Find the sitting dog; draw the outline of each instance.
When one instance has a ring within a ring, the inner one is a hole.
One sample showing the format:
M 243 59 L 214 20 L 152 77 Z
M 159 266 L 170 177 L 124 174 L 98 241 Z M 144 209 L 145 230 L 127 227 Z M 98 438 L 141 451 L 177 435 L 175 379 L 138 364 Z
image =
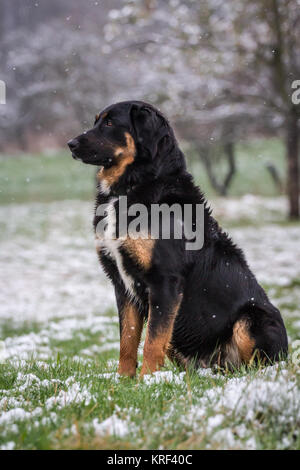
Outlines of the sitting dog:
M 167 119 L 152 105 L 138 101 L 126 101 L 107 107 L 96 118 L 93 128 L 68 142 L 72 155 L 76 159 L 99 167 L 94 224 L 97 240 L 97 249 L 101 265 L 114 285 L 120 324 L 120 348 L 119 373 L 132 377 L 136 375 L 138 349 L 144 323 L 147 319 L 147 327 L 141 375 L 154 372 L 164 365 L 165 355 L 178 364 L 208 367 L 214 365 L 235 368 L 258 359 L 266 363 L 278 360 L 286 355 L 288 346 L 286 331 L 280 313 L 271 303 L 248 266 L 243 253 L 222 230 L 212 216 L 203 195 L 186 169 L 185 159 Z M 186 248 L 186 238 L 177 239 L 172 231 L 169 239 L 161 237 L 152 238 L 147 234 L 138 238 L 118 235 L 119 225 L 116 213 L 120 212 L 119 197 L 126 195 L 128 207 L 137 204 L 142 204 L 149 209 L 156 204 L 203 206 L 203 246 L 193 250 Z M 97 233 L 97 225 L 103 221 L 106 225 L 106 234 L 115 231 L 114 236 L 108 237 Z M 97 211 L 104 205 L 107 211 Z

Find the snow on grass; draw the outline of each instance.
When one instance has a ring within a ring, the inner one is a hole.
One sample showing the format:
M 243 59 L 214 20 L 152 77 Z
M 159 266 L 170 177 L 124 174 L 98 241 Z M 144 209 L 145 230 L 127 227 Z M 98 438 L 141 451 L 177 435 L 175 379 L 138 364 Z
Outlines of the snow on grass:
M 217 198 L 210 201 L 214 217 L 223 221 L 234 222 L 247 221 L 255 225 L 263 223 L 263 224 L 274 221 L 284 221 L 288 212 L 288 203 L 287 198 L 283 197 L 269 198 L 250 194 L 246 194 L 239 198 Z
M 114 435 L 122 438 L 126 436 L 130 432 L 129 427 L 127 422 L 121 419 L 114 415 L 113 415 L 100 423 L 96 417 L 93 421 L 93 425 L 94 429 L 96 435 L 100 436 L 107 435 Z
M 92 395 L 86 386 L 82 387 L 79 383 L 73 382 L 73 378 L 66 380 L 66 386 L 69 387 L 66 391 L 62 390 L 58 394 L 51 397 L 46 401 L 45 406 L 47 409 L 51 409 L 56 408 L 60 409 L 66 406 L 73 404 L 88 405 L 93 399 Z
M 244 250 L 249 264 L 259 281 L 265 284 L 283 286 L 289 285 L 295 279 L 300 279 L 300 263 L 296 261 L 300 259 L 300 226 L 285 226 L 267 225 L 259 228 L 251 227 L 235 228 L 230 230 L 233 240 Z
M 181 372 L 177 374 L 176 374 L 171 371 L 158 371 L 151 375 L 144 375 L 143 379 L 146 385 L 160 384 L 161 383 L 166 382 L 170 383 L 171 382 L 177 385 L 183 384 L 184 382 L 185 372 Z
M 97 376 L 100 380 L 104 379 L 105 380 L 109 380 L 113 382 L 118 383 L 120 381 L 120 377 L 122 377 L 116 372 L 109 372 L 105 373 L 102 373 L 97 375 Z
M 191 401 L 185 399 L 182 394 L 176 401 L 172 400 L 170 404 L 165 406 L 164 414 L 149 428 L 148 433 L 162 437 L 174 430 L 178 432 L 183 431 L 188 439 L 203 436 L 199 443 L 200 448 L 247 449 L 261 448 L 259 442 L 269 432 L 276 434 L 276 443 L 275 448 L 285 448 L 291 446 L 295 440 L 299 439 L 300 427 L 300 404 L 299 379 L 300 369 L 294 378 L 284 362 L 258 371 L 255 375 L 247 374 L 240 377 L 224 377 L 224 385 L 202 390 L 199 384 L 195 384 L 192 392 Z M 139 427 L 135 423 L 141 410 L 134 408 L 120 408 L 116 405 L 114 413 L 101 422 L 96 417 L 92 423 L 95 434 L 99 436 L 105 435 L 129 439 L 129 436 L 139 441 L 142 429 L 148 429 L 147 420 L 143 417 Z M 174 387 L 185 384 L 186 374 L 182 373 L 177 374 L 171 371 L 167 371 L 144 377 L 144 385 L 152 385 L 152 398 L 158 401 L 162 394 L 166 394 L 165 383 L 172 383 Z
M 223 387 L 217 387 L 207 390 L 195 405 L 191 406 L 190 410 L 181 420 L 185 423 L 192 423 L 192 432 L 199 432 L 199 427 L 206 427 L 205 431 L 211 438 L 211 444 L 213 448 L 216 442 L 224 448 L 256 448 L 253 430 L 257 427 L 260 432 L 267 432 L 271 429 L 281 429 L 285 441 L 284 431 L 288 430 L 295 440 L 300 434 L 300 404 L 299 379 L 291 377 L 288 371 L 276 365 L 265 369 L 259 372 L 256 377 L 245 376 L 238 378 L 230 378 Z M 239 423 L 238 425 L 218 431 L 226 421 Z M 240 439 L 248 435 L 249 439 L 243 444 Z M 214 415 L 206 419 L 207 414 L 213 410 Z
M 17 408 L 10 409 L 12 410 L 2 412 L 0 418 L 0 426 L 4 426 L 7 427 L 10 425 L 15 425 L 16 422 L 23 421 L 29 419 L 33 417 L 41 416 L 43 410 L 40 407 L 35 410 L 32 412 L 28 412 L 21 408 L 15 407 Z M 17 426 L 15 426 L 16 431 L 17 433 Z
M 124 438 L 131 434 L 137 433 L 137 428 L 130 418 L 134 414 L 136 414 L 139 410 L 133 408 L 120 410 L 120 408 L 116 406 L 116 412 L 101 422 L 96 418 L 92 421 L 93 430 L 96 436 L 115 436 L 120 438 Z M 117 413 L 121 412 L 124 418 L 120 418 Z
M 0 450 L 13 450 L 15 447 L 15 442 L 11 441 L 8 442 L 0 446 Z
M 51 340 L 60 342 L 72 340 L 78 332 L 81 339 L 85 340 L 84 331 L 94 335 L 100 333 L 105 336 L 105 340 L 107 341 L 116 339 L 117 333 L 117 328 L 112 325 L 115 325 L 116 318 L 92 315 L 88 315 L 85 319 L 78 318 L 62 320 L 48 323 L 47 328 L 43 328 L 37 333 L 31 333 L 18 336 L 8 337 L 4 339 L 3 359 L 29 359 L 33 357 L 41 359 L 51 358 L 53 354 L 53 348 L 50 347 Z M 93 355 L 101 350 L 100 346 L 94 345 L 89 348 L 82 349 L 81 354 Z M 111 343 L 107 342 L 101 349 L 114 349 L 120 345 L 115 342 Z
M 0 258 L 2 268 L 0 272 L 0 283 L 6 288 L 0 291 L 1 319 L 11 320 L 16 324 L 26 321 L 47 321 L 53 318 L 60 318 L 83 316 L 105 310 L 114 306 L 114 295 L 109 283 L 100 268 L 94 247 L 94 239 L 92 231 L 92 204 L 80 202 L 67 202 L 60 203 L 40 204 L 30 204 L 26 206 L 0 207 L 0 217 L 4 228 L 2 232 L 2 248 Z
M 192 407 L 190 416 L 186 418 L 191 419 L 195 424 L 205 416 L 208 408 L 213 408 L 214 412 L 228 414 L 232 415 L 233 413 L 244 421 L 252 422 L 267 411 L 272 410 L 281 422 L 289 422 L 294 421 L 296 426 L 300 423 L 300 396 L 296 378 L 291 379 L 287 370 L 282 369 L 279 374 L 278 365 L 267 368 L 263 370 L 255 377 L 246 376 L 229 379 L 223 387 L 215 387 L 207 391 L 201 399 L 198 404 Z M 276 414 L 279 410 L 281 415 Z
M 0 369 L 0 449 L 65 447 L 63 439 L 80 435 L 90 444 L 90 437 L 122 439 L 139 448 L 165 448 L 179 445 L 183 448 L 296 448 L 300 442 L 299 367 L 290 362 L 260 370 L 226 375 L 207 369 L 200 369 L 194 373 L 179 371 L 168 362 L 168 368 L 139 380 L 123 379 L 116 371 L 119 346 L 118 318 L 116 313 L 113 289 L 101 270 L 95 253 L 92 226 L 93 204 L 79 201 L 63 201 L 54 203 L 0 206 L 1 233 L 0 282 L 4 287 L 0 292 L 0 334 L 1 346 Z M 277 225 L 271 222 L 283 218 L 285 199 L 272 200 L 247 196 L 238 201 L 215 201 L 215 215 L 230 223 L 239 220 L 255 222 L 255 226 L 233 224 L 230 234 L 244 250 L 250 266 L 260 282 L 264 283 L 272 300 L 282 309 L 292 340 L 299 338 L 300 264 L 300 225 Z M 142 342 L 138 351 L 141 357 L 143 346 Z

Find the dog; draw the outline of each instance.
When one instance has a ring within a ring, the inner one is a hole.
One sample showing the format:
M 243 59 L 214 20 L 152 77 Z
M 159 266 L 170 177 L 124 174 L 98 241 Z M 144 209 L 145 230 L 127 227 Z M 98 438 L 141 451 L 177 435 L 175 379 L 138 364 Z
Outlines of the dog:
M 140 376 L 160 370 L 164 364 L 166 356 L 180 366 L 235 368 L 257 361 L 272 363 L 286 356 L 288 347 L 287 334 L 279 310 L 273 306 L 248 266 L 243 253 L 223 230 L 212 216 L 204 195 L 194 183 L 186 168 L 185 158 L 179 147 L 173 131 L 168 121 L 160 111 L 150 104 L 140 101 L 127 101 L 111 105 L 96 116 L 94 127 L 68 142 L 73 158 L 99 167 L 97 178 L 96 208 L 94 222 L 99 260 L 105 272 L 114 285 L 120 325 L 120 355 L 118 372 L 122 375 L 135 377 L 137 368 L 137 353 L 144 324 L 147 320 L 147 327 Z M 118 217 L 111 212 L 118 212 L 118 197 L 126 195 L 128 206 L 139 203 L 149 208 L 154 204 L 177 204 L 181 207 L 189 203 L 193 208 L 200 204 L 203 208 L 203 247 L 193 250 L 186 250 L 186 240 L 173 237 L 152 239 L 148 236 L 137 238 L 116 235 L 110 239 L 96 233 L 98 224 L 104 221 L 108 230 L 118 227 Z M 108 209 L 99 215 L 97 210 L 104 206 Z

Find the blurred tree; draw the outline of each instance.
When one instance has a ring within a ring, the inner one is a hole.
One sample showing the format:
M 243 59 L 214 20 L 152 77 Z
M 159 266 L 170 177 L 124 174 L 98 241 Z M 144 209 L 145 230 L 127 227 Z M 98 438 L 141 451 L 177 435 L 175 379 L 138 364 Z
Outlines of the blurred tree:
M 198 148 L 212 186 L 220 196 L 227 196 L 230 185 L 236 172 L 235 143 L 234 133 L 229 131 L 225 126 L 221 128 L 221 134 L 219 137 L 218 141 L 214 146 L 204 142 L 206 141 L 199 142 Z M 222 160 L 228 165 L 224 173 L 220 172 L 220 160 Z
M 241 84 L 246 83 L 249 76 L 250 97 L 242 85 L 236 94 L 240 100 L 251 101 L 263 101 L 265 105 L 281 123 L 285 133 L 287 164 L 287 192 L 289 200 L 289 214 L 291 218 L 299 218 L 299 127 L 300 109 L 291 99 L 293 81 L 300 77 L 300 57 L 299 52 L 300 38 L 299 34 L 300 20 L 300 9 L 298 0 L 256 0 L 251 2 L 251 7 L 238 15 L 235 19 L 235 30 L 242 38 L 245 30 L 249 36 L 249 40 L 241 43 L 237 40 L 237 53 L 242 63 L 247 64 L 247 68 L 240 67 Z
M 79 126 L 87 128 L 92 123 L 94 114 L 107 102 L 119 84 L 115 84 L 111 68 L 116 64 L 105 52 L 102 29 L 105 21 L 105 12 L 115 1 L 108 2 L 99 10 L 95 1 L 90 5 L 91 11 L 90 20 L 86 20 L 84 16 L 85 7 L 80 0 L 56 0 L 50 1 L 16 0 L 16 8 L 12 7 L 11 2 L 7 0 L 0 0 L 0 23 L 2 35 L 0 52 L 1 72 L 1 79 L 7 83 L 7 105 L 0 108 L 0 145 L 10 142 L 23 149 L 27 148 L 28 134 L 32 134 L 36 137 L 46 135 L 53 136 L 59 143 L 66 142 Z

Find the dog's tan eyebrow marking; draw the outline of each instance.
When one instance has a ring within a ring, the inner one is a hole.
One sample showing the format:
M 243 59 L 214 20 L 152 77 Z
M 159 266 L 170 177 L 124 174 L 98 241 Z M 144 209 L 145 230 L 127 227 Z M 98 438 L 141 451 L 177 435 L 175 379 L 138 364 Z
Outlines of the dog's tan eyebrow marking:
M 96 114 L 95 119 L 95 125 L 100 119 L 104 119 L 107 115 L 108 113 L 106 112 L 102 114 L 100 113 Z

